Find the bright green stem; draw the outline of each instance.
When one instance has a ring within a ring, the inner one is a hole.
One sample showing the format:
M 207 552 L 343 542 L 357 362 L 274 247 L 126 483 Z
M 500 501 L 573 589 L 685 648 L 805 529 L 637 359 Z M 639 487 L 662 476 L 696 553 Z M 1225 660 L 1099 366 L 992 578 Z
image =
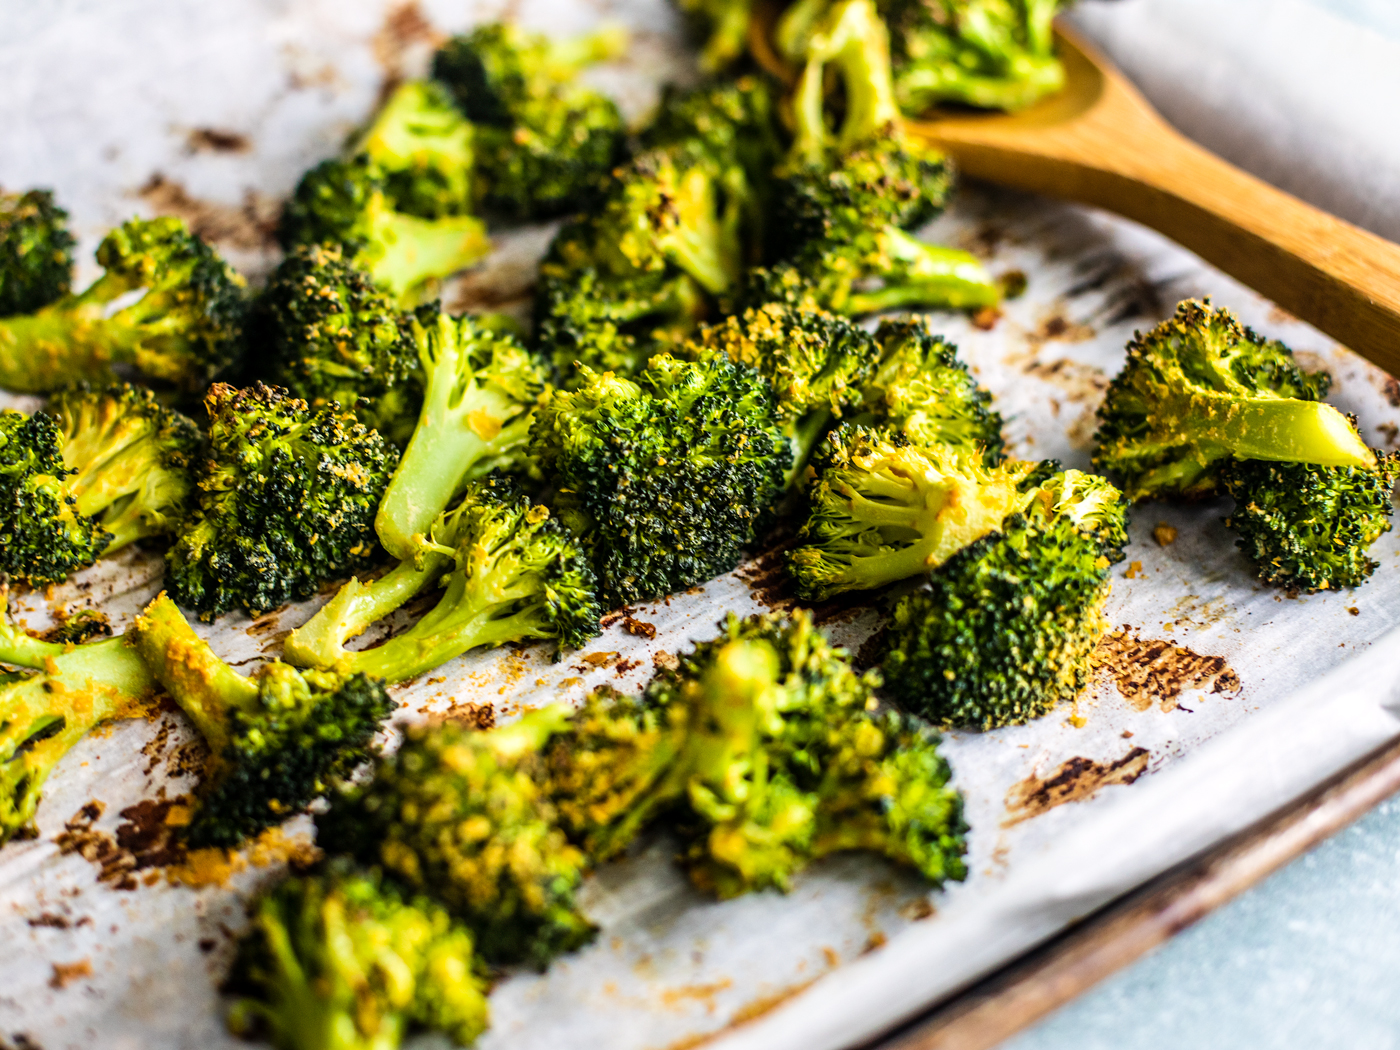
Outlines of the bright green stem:
M 986 109 L 1017 111 L 1062 88 L 1064 84 L 1064 69 L 1057 59 L 1024 56 L 1014 76 L 982 75 L 970 72 L 951 60 L 945 62 L 911 65 L 900 72 L 896 85 L 898 94 L 906 110 L 913 113 L 921 113 L 943 102 L 954 102 Z
M 296 666 L 333 669 L 347 656 L 346 643 L 435 583 L 451 564 L 451 559 L 439 553 L 430 551 L 423 554 L 421 566 L 411 560 L 402 562 L 387 574 L 367 583 L 353 578 L 305 624 L 291 632 L 284 645 L 284 660 Z
M 832 417 L 831 411 L 827 409 L 819 409 L 810 412 L 786 426 L 784 430 L 792 449 L 792 464 L 784 477 L 784 489 L 792 488 L 806 468 L 817 441 L 825 430 Z
M 1240 400 L 1224 396 L 1193 397 L 1176 412 L 1162 411 L 1161 417 L 1172 430 L 1157 439 L 1164 445 L 1178 444 L 1198 446 L 1207 454 L 1230 455 L 1243 459 L 1309 463 L 1330 467 L 1375 468 L 1375 457 L 1340 410 L 1324 402 L 1289 399 L 1260 399 Z
M 257 702 L 259 691 L 256 683 L 241 676 L 216 656 L 208 644 L 195 633 L 172 600 L 163 591 L 143 612 L 133 627 L 136 648 L 159 682 L 195 725 L 216 756 L 222 753 L 229 741 L 227 727 L 229 711 L 234 708 L 249 708 Z
M 630 42 L 630 34 L 627 28 L 619 25 L 606 25 L 593 32 L 560 41 L 551 41 L 549 53 L 550 64 L 555 67 L 561 79 L 572 80 L 575 73 L 586 66 L 619 58 L 625 53 Z
M 678 188 L 676 205 L 682 217 L 681 224 L 665 234 L 661 240 L 662 250 L 668 259 L 683 270 L 713 296 L 726 292 L 737 277 L 742 262 L 732 213 L 721 217 L 714 179 L 699 169 L 685 173 Z
M 483 221 L 473 216 L 454 216 L 429 219 L 394 211 L 379 197 L 369 206 L 367 219 L 372 244 L 365 249 L 365 256 L 372 278 L 404 301 L 411 301 L 427 282 L 453 274 L 474 264 L 490 252 L 491 247 Z
M 830 0 L 798 0 L 783 11 L 775 27 L 773 41 L 779 53 L 794 63 L 802 62 L 819 19 L 827 9 Z
M 722 2 L 709 5 L 709 12 L 715 21 L 701 54 L 699 64 L 702 71 L 708 73 L 716 73 L 728 68 L 744 53 L 751 14 L 749 0 L 722 0 Z
M 996 305 L 1001 301 L 1002 289 L 974 256 L 967 252 L 922 242 L 896 227 L 890 226 L 882 230 L 880 236 L 882 254 L 894 262 L 890 273 L 877 275 L 884 278 L 885 286 L 875 291 L 852 293 L 841 306 L 842 312 L 856 315 L 909 307 L 972 309 Z
M 0 319 L 0 386 L 15 392 L 40 393 L 51 391 L 80 379 L 102 380 L 110 377 L 110 366 L 115 362 L 132 360 L 128 329 L 103 320 L 101 303 L 74 307 L 74 300 L 67 298 L 34 314 Z

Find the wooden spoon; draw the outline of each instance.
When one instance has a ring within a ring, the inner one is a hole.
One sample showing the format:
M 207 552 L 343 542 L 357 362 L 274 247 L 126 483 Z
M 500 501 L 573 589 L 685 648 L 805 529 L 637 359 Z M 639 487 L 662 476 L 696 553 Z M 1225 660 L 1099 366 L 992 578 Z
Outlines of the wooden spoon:
M 1058 50 L 1066 71 L 1066 88 L 1016 114 L 943 115 L 906 123 L 907 130 L 944 150 L 967 175 L 1016 188 L 1103 207 L 1161 232 L 1393 374 L 1400 374 L 1400 246 L 1330 215 L 1238 169 L 1175 131 L 1104 57 L 1060 20 L 1056 27 Z M 750 46 L 759 63 L 790 84 L 795 74 L 769 43 L 776 10 L 761 4 L 750 28 Z

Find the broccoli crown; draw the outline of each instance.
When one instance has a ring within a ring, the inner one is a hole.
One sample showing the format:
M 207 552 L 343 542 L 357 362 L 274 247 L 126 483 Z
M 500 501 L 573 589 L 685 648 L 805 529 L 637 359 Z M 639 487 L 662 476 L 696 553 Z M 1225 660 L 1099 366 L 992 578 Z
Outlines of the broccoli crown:
M 352 150 L 352 154 L 364 156 L 382 175 L 386 195 L 398 211 L 428 219 L 469 214 L 473 203 L 472 181 L 474 170 L 473 127 L 463 117 L 445 88 L 433 81 L 409 81 L 397 86 Z
M 556 825 L 554 808 L 529 771 L 545 741 L 567 723 L 567 713 L 555 706 L 531 712 L 513 724 L 483 732 L 450 725 L 409 729 L 404 744 L 392 757 L 379 759 L 372 781 L 343 791 L 317 820 L 318 842 L 329 853 L 351 855 L 362 863 L 378 865 L 412 891 L 432 895 L 473 931 L 480 954 L 491 963 L 528 961 L 542 967 L 555 955 L 591 941 L 595 929 L 573 903 L 586 861 Z
M 215 383 L 204 401 L 210 417 L 208 457 L 199 475 L 195 502 L 167 557 L 167 583 L 175 600 L 209 618 L 239 606 L 253 615 L 308 596 L 326 581 L 370 564 L 376 547 L 370 525 L 398 458 L 394 447 L 333 404 L 316 412 L 284 390 L 258 383 L 242 390 Z
M 1126 541 L 1126 506 L 1119 491 L 1102 478 L 1072 470 L 1051 477 L 1035 493 L 1024 515 L 1012 515 L 1000 529 L 963 548 L 932 574 L 928 588 L 907 596 L 896 606 L 888 634 L 883 666 L 888 690 L 900 703 L 939 724 L 985 729 L 1024 722 L 1048 712 L 1056 702 L 1075 698 L 1088 681 L 1092 653 L 1107 626 L 1102 609 L 1110 587 L 1109 566 L 1120 559 Z
M 242 677 L 221 661 L 193 630 L 164 592 L 145 609 L 132 628 L 136 648 L 156 678 L 199 730 L 211 750 L 210 774 L 203 787 L 200 806 L 186 836 L 194 846 L 235 846 L 244 838 L 281 821 L 327 791 L 332 779 L 345 776 L 369 757 L 369 743 L 394 706 L 381 682 L 363 676 L 299 670 L 278 661 L 264 665 L 253 678 Z
M 148 220 L 133 219 L 107 234 L 95 256 L 106 273 L 81 293 L 60 298 L 33 314 L 0 320 L 0 385 L 16 391 L 47 392 L 80 380 L 110 382 L 114 365 L 129 365 L 153 379 L 196 391 L 230 365 L 242 346 L 246 302 L 243 278 L 177 218 L 165 217 Z M 136 300 L 113 309 L 116 301 L 140 291 Z
M 993 109 L 1019 110 L 1060 89 L 1064 83 L 1064 69 L 1053 53 L 1052 21 L 1063 0 L 899 0 L 879 0 L 879 5 L 890 29 L 895 90 L 903 112 L 916 116 L 943 102 Z
M 427 307 L 408 323 L 424 379 L 423 403 L 415 429 L 376 515 L 375 526 L 383 546 L 401 560 L 418 555 L 427 529 L 469 481 L 497 469 L 526 469 L 529 465 L 524 456 L 535 404 L 546 387 L 546 367 L 510 334 L 494 331 L 468 316 L 456 318 Z
M 426 550 L 453 560 L 442 581 L 444 590 L 438 604 L 409 629 L 374 648 L 341 655 L 335 667 L 344 671 L 362 671 L 394 682 L 411 678 L 481 645 L 493 646 L 536 638 L 556 639 L 561 647 L 578 647 L 599 633 L 600 612 L 592 568 L 577 539 L 542 506 L 507 486 L 488 483 L 470 486 L 459 505 L 441 518 Z
M 1304 592 L 1353 587 L 1367 580 L 1379 564 L 1365 553 L 1378 538 L 1391 529 L 1392 493 L 1400 466 L 1395 454 L 1376 453 L 1376 469 L 1316 466 L 1312 464 L 1230 460 L 1219 472 L 1221 489 L 1234 498 L 1236 506 L 1224 523 L 1238 534 L 1236 545 L 1254 561 L 1259 577 L 1270 584 Z
M 435 281 L 470 266 L 488 254 L 490 246 L 482 220 L 470 215 L 450 215 L 428 218 L 399 210 L 385 173 L 364 154 L 347 159 L 330 159 L 305 173 L 283 211 L 278 237 L 287 251 L 300 244 L 340 244 L 375 281 L 393 295 L 407 301 L 416 300 Z
M 874 336 L 882 354 L 874 374 L 865 385 L 865 404 L 879 422 L 898 429 L 917 444 L 941 443 L 967 449 L 978 448 L 989 467 L 1002 460 L 1002 417 L 991 405 L 991 395 L 977 384 L 958 355 L 956 346 L 930 331 L 925 318 L 912 318 L 882 321 Z
M 1099 409 L 1095 468 L 1120 474 L 1130 501 L 1173 495 L 1200 497 L 1217 491 L 1219 469 L 1228 458 L 1375 468 L 1375 458 L 1340 411 L 1320 401 L 1331 380 L 1325 373 L 1304 374 L 1282 342 L 1266 340 L 1238 322 L 1227 310 L 1211 310 L 1209 302 L 1187 300 L 1178 305 L 1175 316 L 1129 342 L 1125 366 L 1113 380 Z
M 626 33 L 611 29 L 559 44 L 509 24 L 497 23 L 479 27 L 470 35 L 454 37 L 434 56 L 431 74 L 449 88 L 465 115 L 476 124 L 478 190 L 487 209 L 513 219 L 541 219 L 586 207 L 596 194 L 598 183 L 620 156 L 627 127 L 613 101 L 577 81 L 576 74 L 584 65 L 618 56 L 626 44 Z
M 67 228 L 68 213 L 56 204 L 51 191 L 36 189 L 20 194 L 0 193 L 0 317 L 31 313 L 68 294 L 70 290 L 75 241 Z
M 821 600 L 843 591 L 872 589 L 932 571 L 974 541 L 1001 528 L 1004 519 L 1025 509 L 1046 467 L 1020 461 L 987 468 L 978 448 L 913 444 L 901 435 L 848 424 L 831 433 L 816 455 L 815 476 L 808 489 L 810 511 L 800 534 L 802 544 L 788 553 L 788 568 L 802 597 Z
M 76 513 L 93 519 L 112 538 L 102 552 L 107 555 L 139 539 L 173 533 L 183 522 L 195 484 L 194 474 L 203 449 L 203 435 L 191 419 L 161 404 L 151 390 L 125 383 L 97 391 L 80 385 L 51 397 L 46 412 L 57 420 L 62 434 L 63 463 L 73 472 L 64 487 Z
M 228 1015 L 229 1029 L 239 1036 L 260 1035 L 288 1050 L 389 1050 L 414 1028 L 442 1031 L 456 1043 L 467 1046 L 488 1026 L 487 982 L 474 955 L 471 933 L 438 905 L 421 896 L 407 899 L 377 873 L 339 862 L 280 882 L 255 904 L 250 931 L 242 939 L 224 990 L 238 997 Z
M 409 319 L 337 245 L 304 245 L 294 248 L 273 273 L 255 305 L 250 325 L 254 337 L 267 355 L 264 379 L 283 386 L 317 411 L 334 402 L 353 410 L 360 421 L 400 446 L 406 444 L 417 421 L 422 399 L 423 373 Z
M 7 410 L 0 413 L 0 572 L 38 584 L 61 582 L 75 572 L 94 563 L 111 541 L 111 535 L 90 517 L 79 513 L 66 485 L 74 473 L 65 466 L 62 453 L 63 437 L 57 421 L 41 411 L 29 416 Z
M 635 382 L 584 368 L 579 390 L 554 392 L 542 401 L 532 436 L 532 449 L 541 465 L 557 480 L 556 506 L 563 521 L 590 547 L 604 603 L 617 606 L 678 591 L 732 569 L 754 536 L 755 523 L 781 492 L 792 451 L 781 430 L 766 382 L 760 374 L 715 352 L 705 352 L 689 363 L 658 354 Z

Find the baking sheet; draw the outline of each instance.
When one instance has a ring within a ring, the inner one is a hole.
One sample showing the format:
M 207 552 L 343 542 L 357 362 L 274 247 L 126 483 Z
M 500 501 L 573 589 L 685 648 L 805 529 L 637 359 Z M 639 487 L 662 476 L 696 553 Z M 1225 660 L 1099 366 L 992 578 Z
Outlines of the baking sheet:
M 1396 535 L 1375 545 L 1382 568 L 1361 592 L 1293 598 L 1257 585 L 1221 522 L 1227 502 L 1136 508 L 1128 560 L 1117 567 L 1108 616 L 1118 626 L 1098 682 L 1080 702 L 1029 725 L 987 734 L 949 734 L 946 747 L 972 823 L 968 881 L 939 894 L 874 858 L 846 855 L 811 867 L 786 896 L 770 892 L 719 904 L 700 898 L 669 862 L 674 846 L 661 834 L 589 878 L 582 901 L 603 931 L 592 947 L 558 961 L 547 974 L 511 973 L 495 988 L 484 1048 L 678 1049 L 717 1034 L 725 1046 L 837 1048 L 866 1038 L 1167 866 L 1248 823 L 1400 731 L 1389 708 L 1400 654 L 1385 634 L 1400 623 Z M 640 28 L 628 63 L 595 73 L 639 116 L 654 98 L 658 78 L 693 74 L 665 0 L 588 3 L 536 0 L 516 5 L 180 2 L 68 0 L 38 8 L 7 0 L 10 34 L 0 44 L 0 185 L 52 184 L 73 213 L 86 256 L 105 229 L 133 212 L 185 214 L 253 275 L 276 261 L 267 232 L 279 197 L 371 110 L 386 79 L 419 72 L 437 34 L 502 14 L 563 34 L 612 18 Z M 184 885 L 160 835 L 160 803 L 188 791 L 197 750 L 180 715 L 168 710 L 90 737 L 55 771 L 39 814 L 39 837 L 0 851 L 0 1036 L 45 1047 L 175 1048 L 241 1046 L 223 1031 L 216 988 L 251 893 L 280 874 L 282 858 L 306 844 L 311 822 L 300 816 L 214 885 Z M 1208 295 L 1334 374 L 1333 402 L 1358 414 L 1366 439 L 1383 448 L 1400 440 L 1400 385 L 1161 238 L 1099 211 L 971 187 L 927 235 L 982 253 L 994 271 L 1024 270 L 1030 288 L 989 331 L 947 314 L 935 319 L 998 398 L 1013 453 L 1087 467 L 1093 408 L 1133 329 L 1153 325 L 1180 297 Z M 771 554 L 687 594 L 633 608 L 588 648 L 556 664 L 542 647 L 469 655 L 398 691 L 404 720 L 439 712 L 501 720 L 553 698 L 576 700 L 600 682 L 636 689 L 667 656 L 712 633 L 723 611 L 754 612 L 785 601 Z M 157 588 L 159 561 L 129 553 L 51 592 L 17 597 L 17 616 L 37 629 L 60 607 L 101 606 L 121 628 Z M 519 309 L 549 228 L 508 232 L 488 265 L 448 291 L 448 303 Z M 276 654 L 285 633 L 312 614 L 315 600 L 251 621 L 236 614 L 202 630 L 223 657 L 241 666 Z M 878 610 L 826 609 L 829 631 L 857 651 L 879 623 Z M 1178 530 L 1165 547 L 1152 538 L 1159 523 Z

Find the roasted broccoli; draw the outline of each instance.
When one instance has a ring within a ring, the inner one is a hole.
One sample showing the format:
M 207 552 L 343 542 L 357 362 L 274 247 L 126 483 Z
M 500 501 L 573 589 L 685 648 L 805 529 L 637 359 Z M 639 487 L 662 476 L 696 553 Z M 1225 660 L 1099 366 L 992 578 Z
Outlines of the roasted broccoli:
M 489 479 L 470 487 L 460 503 L 434 523 L 417 558 L 409 559 L 385 576 L 366 585 L 353 580 L 309 622 L 292 633 L 286 645 L 286 658 L 295 663 L 328 668 L 345 674 L 360 672 L 395 683 L 421 674 L 480 645 L 494 646 L 537 638 L 555 639 L 561 647 L 578 647 L 599 633 L 600 608 L 588 559 L 571 533 L 550 516 L 549 509 Z M 343 643 L 442 576 L 444 591 L 437 605 L 409 629 L 374 648 L 350 652 Z
M 567 725 L 568 711 L 552 706 L 528 713 L 513 724 L 482 732 L 448 725 L 409 729 L 405 743 L 392 757 L 380 759 L 370 782 L 344 789 L 317 819 L 317 842 L 327 853 L 348 855 L 365 864 L 378 865 L 413 892 L 432 895 L 471 929 L 482 957 L 493 963 L 527 961 L 542 967 L 555 955 L 588 943 L 595 929 L 573 903 L 587 861 L 556 825 L 554 808 L 531 773 L 547 740 Z
M 48 392 L 79 381 L 109 382 L 115 365 L 131 366 L 150 378 L 195 391 L 232 363 L 241 346 L 246 303 L 243 278 L 177 218 L 165 217 L 148 220 L 134 219 L 107 234 L 95 256 L 106 272 L 83 292 L 64 296 L 30 314 L 0 319 L 0 386 L 20 392 Z
M 409 331 L 417 349 L 424 385 L 422 408 L 413 434 L 383 497 L 374 524 L 384 548 L 399 559 L 416 558 L 429 526 L 471 479 L 498 469 L 521 468 L 535 403 L 546 387 L 546 369 L 513 336 L 492 330 L 470 317 L 455 318 L 438 311 L 423 310 L 409 321 Z
M 67 229 L 67 212 L 55 203 L 51 191 L 35 189 L 21 194 L 0 193 L 0 317 L 32 313 L 70 293 L 75 240 Z
M 266 1037 L 280 1050 L 396 1050 L 406 1034 L 421 1029 L 442 1031 L 458 1045 L 469 1045 L 488 1025 L 487 981 L 474 955 L 471 933 L 427 897 L 405 898 L 378 874 L 341 862 L 278 883 L 256 903 L 251 929 L 243 938 L 224 990 L 238 997 L 228 1015 L 229 1029 L 237 1035 Z
M 699 58 L 699 67 L 706 73 L 720 72 L 734 65 L 744 55 L 747 43 L 752 5 L 752 0 L 677 0 L 679 7 L 688 15 L 705 39 Z
M 809 515 L 799 535 L 801 544 L 788 553 L 788 567 L 800 595 L 813 601 L 845 591 L 874 589 L 934 570 L 975 540 L 1001 529 L 1004 520 L 1024 510 L 1047 472 L 1046 466 L 1014 460 L 991 468 L 984 464 L 981 449 L 909 442 L 903 435 L 848 424 L 831 433 L 816 455 L 815 478 L 808 487 Z
M 593 200 L 600 180 L 618 159 L 627 127 L 613 102 L 577 80 L 577 73 L 585 66 L 617 57 L 627 48 L 627 32 L 614 27 L 561 43 L 508 24 L 494 23 L 477 28 L 470 35 L 454 37 L 434 56 L 431 74 L 449 88 L 466 117 L 475 124 L 476 192 L 486 210 L 517 220 L 542 219 L 579 210 Z
M 473 180 L 475 170 L 474 131 L 443 86 L 431 81 L 408 81 L 397 87 L 349 151 L 352 156 L 362 156 L 382 175 L 385 194 L 397 211 L 428 219 L 470 215 L 474 209 Z
M 37 584 L 60 582 L 77 571 L 139 539 L 175 532 L 187 510 L 202 439 L 193 422 L 160 404 L 149 390 L 125 384 L 100 391 L 77 388 L 55 396 L 45 410 L 28 416 L 12 411 L 0 412 L 0 572 Z
M 235 846 L 244 838 L 287 818 L 327 791 L 332 778 L 345 776 L 370 756 L 369 745 L 380 724 L 394 708 L 381 682 L 363 675 L 298 670 L 282 662 L 265 663 L 251 679 L 235 672 L 197 635 L 164 592 L 146 608 L 131 629 L 135 647 L 161 685 L 192 722 L 210 749 L 210 764 L 198 807 L 186 838 L 194 846 Z
M 323 583 L 369 565 L 377 548 L 370 525 L 399 456 L 380 434 L 366 428 L 334 403 L 316 412 L 284 390 L 259 384 L 241 390 L 215 383 L 204 401 L 210 420 L 208 457 L 199 473 L 194 504 L 167 556 L 167 585 L 176 600 L 208 619 L 240 605 L 252 615 L 310 595 Z
M 1326 373 L 1304 374 L 1282 342 L 1266 340 L 1242 325 L 1226 310 L 1211 310 L 1209 302 L 1187 300 L 1178 305 L 1175 316 L 1129 343 L 1126 365 L 1111 383 L 1099 411 L 1094 464 L 1100 470 L 1117 472 L 1129 501 L 1168 496 L 1201 497 L 1217 492 L 1219 468 L 1229 459 L 1307 463 L 1322 467 L 1376 468 L 1376 460 L 1343 414 L 1321 401 L 1331 381 Z
M 105 721 L 140 716 L 143 703 L 155 693 L 156 684 L 141 657 L 130 646 L 127 638 L 119 637 L 84 645 L 44 642 L 30 636 L 4 618 L 4 593 L 0 590 L 0 664 L 36 670 L 33 674 L 0 673 L 0 822 L 0 845 L 14 836 L 29 833 L 45 781 L 66 753 L 96 726 Z
M 780 269 L 791 269 L 823 306 L 841 313 L 860 314 L 904 307 L 974 308 L 997 304 L 1002 292 L 972 254 L 920 242 L 904 231 L 928 220 L 942 207 L 951 180 L 945 157 L 905 135 L 890 76 L 888 35 L 870 0 L 840 0 L 823 11 L 800 49 L 803 69 L 794 100 L 795 139 L 779 176 L 770 246 L 771 261 Z M 828 127 L 825 82 L 834 70 L 845 88 L 845 114 L 838 130 Z
M 732 569 L 755 534 L 755 524 L 780 495 L 792 456 L 765 379 L 756 371 L 709 350 L 688 363 L 658 354 L 635 381 L 581 368 L 578 390 L 553 392 L 540 403 L 532 436 L 532 455 L 558 486 L 554 504 L 560 518 L 590 550 L 605 605 L 618 606 L 684 589 Z
M 1048 712 L 1057 701 L 1073 699 L 1088 682 L 1091 654 L 1107 626 L 1102 609 L 1110 587 L 1109 566 L 1120 559 L 1126 541 L 1126 505 L 1120 492 L 1100 477 L 1070 470 L 1049 478 L 1034 493 L 1024 515 L 1013 515 L 1000 528 L 959 551 L 932 574 L 928 588 L 907 596 L 897 604 L 888 630 L 883 666 L 888 690 L 903 706 L 926 716 L 936 724 L 986 729 L 1024 722 Z
M 1064 87 L 1064 69 L 1054 53 L 1052 22 L 1062 0 L 876 0 L 890 28 L 895 89 L 902 111 L 915 117 L 940 104 L 952 103 L 993 109 L 1017 111 Z
M 1218 472 L 1220 488 L 1235 499 L 1235 507 L 1224 523 L 1238 534 L 1236 545 L 1255 563 L 1260 579 L 1270 584 L 1304 592 L 1359 586 L 1379 565 L 1365 553 L 1372 543 L 1391 528 L 1392 493 L 1400 466 L 1396 454 L 1377 453 L 1375 469 L 1231 459 Z

